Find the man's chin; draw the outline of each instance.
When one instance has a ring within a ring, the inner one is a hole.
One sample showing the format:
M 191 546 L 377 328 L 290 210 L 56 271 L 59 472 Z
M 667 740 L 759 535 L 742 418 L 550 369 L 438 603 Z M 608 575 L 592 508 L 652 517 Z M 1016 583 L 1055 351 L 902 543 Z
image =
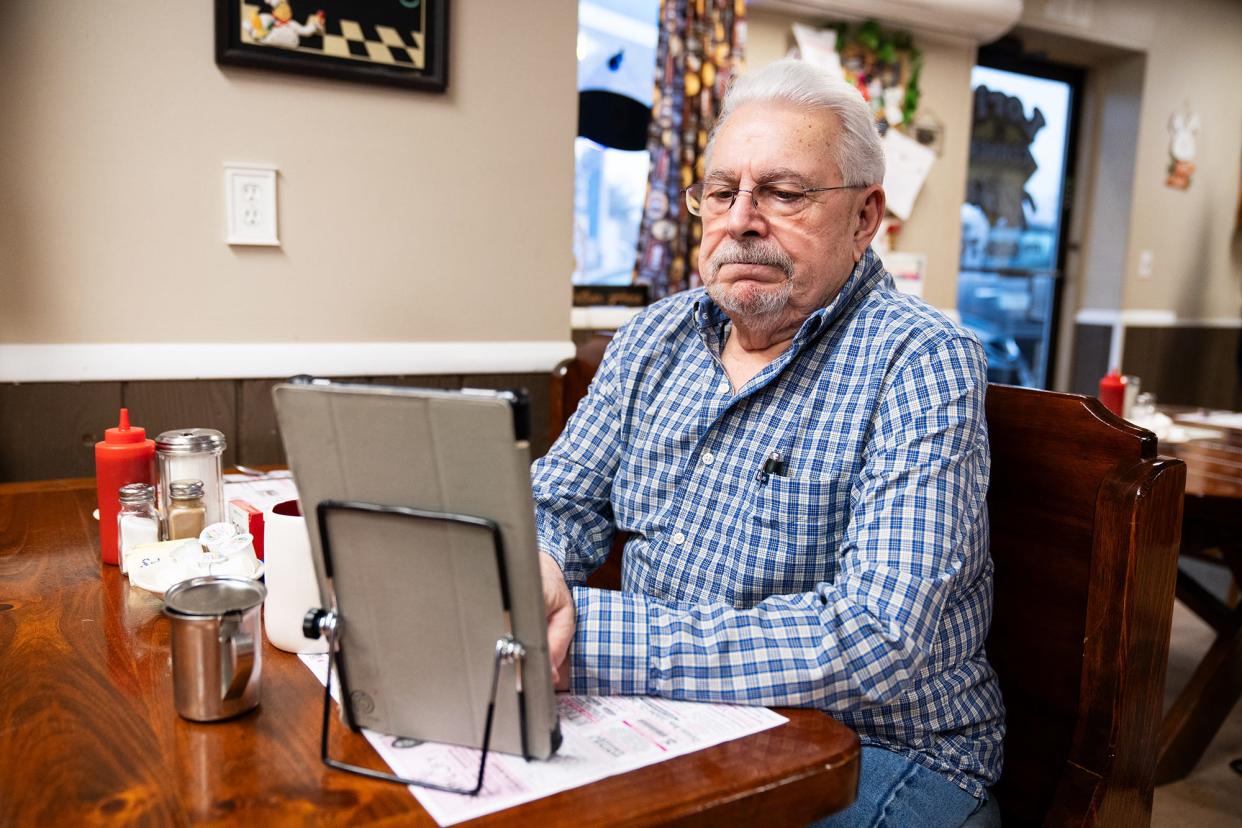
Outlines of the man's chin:
M 787 283 L 762 287 L 755 283 L 722 285 L 717 283 L 707 288 L 708 295 L 730 316 L 749 318 L 766 318 L 778 314 L 787 307 L 792 287 Z

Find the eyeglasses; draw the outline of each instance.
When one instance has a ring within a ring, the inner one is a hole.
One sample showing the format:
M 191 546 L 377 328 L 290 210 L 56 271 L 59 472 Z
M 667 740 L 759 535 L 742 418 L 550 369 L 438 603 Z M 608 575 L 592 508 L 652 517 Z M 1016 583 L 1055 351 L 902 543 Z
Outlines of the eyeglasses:
M 691 214 L 706 218 L 714 218 L 729 212 L 740 193 L 748 193 L 756 210 L 765 216 L 786 217 L 796 215 L 812 203 L 811 193 L 858 188 L 864 185 L 847 185 L 828 187 L 802 188 L 788 182 L 776 182 L 760 184 L 750 189 L 737 188 L 718 184 L 708 184 L 700 181 L 685 189 L 686 204 Z

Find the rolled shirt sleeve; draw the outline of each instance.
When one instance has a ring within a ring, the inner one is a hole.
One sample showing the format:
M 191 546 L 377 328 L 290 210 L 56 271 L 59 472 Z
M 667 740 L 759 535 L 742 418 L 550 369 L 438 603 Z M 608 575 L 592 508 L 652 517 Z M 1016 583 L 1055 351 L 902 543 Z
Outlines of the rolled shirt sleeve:
M 613 515 L 610 499 L 620 451 L 619 438 L 621 419 L 617 404 L 618 363 L 623 340 L 617 339 L 609 346 L 586 395 L 549 452 L 532 465 L 532 491 L 536 508 L 536 532 L 540 549 L 554 558 L 563 569 L 568 585 L 580 584 L 606 559 L 614 532 Z

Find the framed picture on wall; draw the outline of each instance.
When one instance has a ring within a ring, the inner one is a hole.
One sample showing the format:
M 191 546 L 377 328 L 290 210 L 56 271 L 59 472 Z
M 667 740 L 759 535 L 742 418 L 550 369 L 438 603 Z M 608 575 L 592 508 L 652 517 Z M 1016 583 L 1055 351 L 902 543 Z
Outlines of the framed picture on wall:
M 353 81 L 443 92 L 447 84 L 447 41 L 449 0 L 383 0 L 379 2 L 358 2 L 354 0 L 216 0 L 216 63 L 299 73 Z

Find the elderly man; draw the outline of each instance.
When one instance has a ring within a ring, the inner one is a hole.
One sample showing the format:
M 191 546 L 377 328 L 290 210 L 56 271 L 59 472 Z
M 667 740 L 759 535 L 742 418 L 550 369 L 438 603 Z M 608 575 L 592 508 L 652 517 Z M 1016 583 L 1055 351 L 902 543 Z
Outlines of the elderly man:
M 984 653 L 992 593 L 985 500 L 990 461 L 984 421 L 985 357 L 978 343 L 929 306 L 899 293 L 869 246 L 884 213 L 883 155 L 868 109 L 852 88 L 798 61 L 782 61 L 739 79 L 727 96 L 707 153 L 704 180 L 687 189 L 687 204 L 704 225 L 698 265 L 705 287 L 669 297 L 639 315 L 615 336 L 587 395 L 554 448 L 532 468 L 551 648 L 559 685 L 594 694 L 650 694 L 688 700 L 820 707 L 857 731 L 864 745 L 859 800 L 830 825 L 959 825 L 980 806 L 1000 769 L 1003 711 L 998 685 Z M 581 583 L 604 559 L 616 529 L 632 534 L 625 548 L 622 592 L 588 589 Z

